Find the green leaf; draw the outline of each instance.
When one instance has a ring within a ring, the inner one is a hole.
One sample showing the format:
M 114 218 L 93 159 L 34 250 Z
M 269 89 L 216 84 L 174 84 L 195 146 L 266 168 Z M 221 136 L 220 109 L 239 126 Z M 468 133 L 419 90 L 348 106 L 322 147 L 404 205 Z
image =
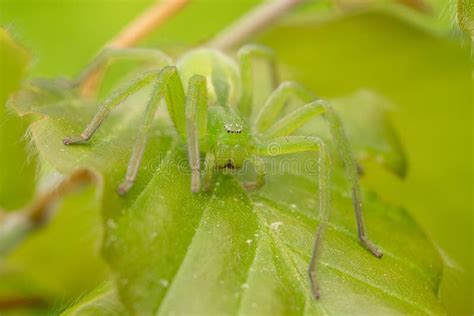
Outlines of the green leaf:
M 372 91 L 362 90 L 345 97 L 336 98 L 332 101 L 332 105 L 342 120 L 346 134 L 347 134 L 356 158 L 360 163 L 371 161 L 377 163 L 400 177 L 405 177 L 407 169 L 407 161 L 401 144 L 394 130 L 388 115 L 391 109 L 390 102 Z M 331 139 L 330 134 L 323 119 L 318 117 L 312 123 L 302 128 L 300 132 L 310 135 L 320 135 L 331 145 Z
M 34 164 L 28 156 L 26 146 L 25 135 L 27 123 L 19 118 L 17 114 L 6 106 L 6 102 L 10 94 L 20 87 L 20 83 L 25 73 L 30 57 L 26 51 L 16 43 L 4 29 L 0 28 L 0 137 L 0 207 L 11 209 L 19 207 L 31 198 L 34 187 L 34 175 L 35 173 Z
M 466 34 L 470 36 L 472 43 L 474 36 L 474 7 L 473 3 L 467 0 L 457 0 L 457 17 L 459 26 Z
M 443 303 L 453 306 L 452 302 L 461 302 L 450 314 L 473 314 L 472 290 L 464 291 L 473 284 L 473 251 L 465 251 L 472 248 L 472 216 L 473 212 L 472 169 L 472 107 L 473 101 L 472 60 L 468 45 L 463 44 L 460 38 L 446 31 L 441 34 L 431 33 L 403 15 L 383 10 L 370 10 L 323 20 L 314 15 L 281 24 L 265 34 L 260 41 L 275 49 L 280 62 L 286 71 L 284 77 L 301 82 L 326 98 L 350 94 L 361 89 L 371 88 L 394 104 L 390 117 L 409 160 L 409 171 L 403 182 L 394 179 L 375 166 L 364 164 L 365 172 L 363 180 L 367 186 L 376 190 L 386 201 L 407 207 L 414 218 L 432 239 L 463 272 L 463 276 L 458 283 L 458 289 L 443 290 Z
M 23 313 L 47 310 L 77 296 L 101 282 L 106 272 L 106 265 L 96 254 L 100 239 L 99 204 L 91 189 L 84 192 L 77 193 L 63 199 L 58 209 L 59 214 L 44 228 L 30 236 L 6 258 L 0 252 L 0 309 L 20 309 Z M 15 90 L 19 88 L 29 57 L 25 50 L 17 45 L 2 28 L 0 30 L 0 66 L 2 78 L 0 86 L 0 168 L 0 206 L 10 208 L 22 208 L 31 202 L 35 183 L 35 164 L 26 147 L 28 122 L 8 106 L 4 106 L 9 95 Z M 41 167 L 43 181 L 38 184 L 38 195 L 50 187 L 54 187 L 56 180 L 61 177 L 44 162 Z M 10 232 L 18 227 L 9 226 L 0 213 L 0 237 L 8 240 L 0 240 L 0 249 L 8 241 L 12 241 Z M 26 224 L 27 229 L 13 234 L 16 238 L 29 231 L 30 224 Z
M 6 306 L 5 301 L 20 302 L 15 308 L 20 308 L 23 302 L 25 309 L 48 311 L 52 313 L 105 280 L 108 276 L 107 266 L 98 254 L 101 238 L 100 204 L 97 198 L 96 189 L 90 186 L 88 189 L 73 193 L 62 198 L 57 208 L 51 211 L 51 218 L 45 226 L 31 234 L 15 249 L 5 258 L 0 256 L 0 306 Z M 48 177 L 49 183 L 60 176 L 54 173 Z
M 311 298 L 306 272 L 311 252 L 313 237 L 317 224 L 317 176 L 306 172 L 291 173 L 278 169 L 268 176 L 268 184 L 262 189 L 250 194 L 242 189 L 236 176 L 222 175 L 218 177 L 213 192 L 194 195 L 190 192 L 190 179 L 184 144 L 165 120 L 156 121 L 135 187 L 124 199 L 116 195 L 116 189 L 124 174 L 143 108 L 146 93 L 129 98 L 118 111 L 113 112 L 88 145 L 63 147 L 62 137 L 80 132 L 96 110 L 97 104 L 83 102 L 57 82 L 39 81 L 24 88 L 12 101 L 20 113 L 40 113 L 44 119 L 31 124 L 32 136 L 42 158 L 62 173 L 69 173 L 78 168 L 89 168 L 103 175 L 102 197 L 104 231 L 103 254 L 115 274 L 118 294 L 126 309 L 136 314 L 235 314 L 276 315 L 299 314 L 372 314 L 389 313 L 444 314 L 437 295 L 443 265 L 435 248 L 404 210 L 384 204 L 375 193 L 366 190 L 364 195 L 366 220 L 370 237 L 381 247 L 385 255 L 381 260 L 374 257 L 358 244 L 348 184 L 339 165 L 335 163 L 331 223 L 325 238 L 319 271 L 322 293 L 320 302 Z M 294 155 L 294 159 L 301 167 L 313 155 Z
M 126 310 L 119 300 L 115 289 L 113 285 L 109 283 L 105 283 L 92 291 L 83 297 L 77 302 L 61 313 L 62 316 L 70 316 L 79 315 L 83 316 L 88 315 L 114 316 L 126 314 Z

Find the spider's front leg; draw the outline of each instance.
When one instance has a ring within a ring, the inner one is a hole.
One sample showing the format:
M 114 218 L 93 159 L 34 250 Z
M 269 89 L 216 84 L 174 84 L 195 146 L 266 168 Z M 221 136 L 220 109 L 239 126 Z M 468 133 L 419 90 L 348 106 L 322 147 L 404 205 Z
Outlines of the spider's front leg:
M 166 102 L 172 120 L 179 134 L 186 139 L 187 131 L 186 133 L 185 96 L 182 84 L 175 66 L 169 66 L 159 71 L 153 71 L 146 73 L 131 83 L 113 92 L 112 95 L 103 102 L 98 112 L 82 134 L 75 136 L 64 138 L 64 144 L 68 145 L 85 142 L 90 139 L 101 124 L 107 117 L 110 111 L 117 106 L 130 95 L 136 92 L 145 86 L 153 82 L 154 84 L 151 97 L 148 102 L 143 124 L 141 125 L 133 151 L 128 166 L 125 180 L 119 187 L 118 193 L 123 195 L 131 188 L 137 175 L 146 143 L 149 131 L 151 127 L 160 101 L 164 98 Z M 190 93 L 194 88 L 194 84 L 190 84 Z M 192 101 L 187 104 L 194 104 Z
M 319 199 L 319 208 L 320 220 L 315 237 L 312 255 L 308 271 L 312 293 L 315 298 L 319 298 L 320 292 L 316 276 L 316 269 L 321 250 L 321 243 L 328 220 L 330 208 L 330 158 L 325 144 L 321 139 L 314 137 L 292 136 L 282 137 L 267 141 L 257 146 L 256 150 L 256 154 L 262 156 L 275 156 L 301 152 L 314 151 L 319 153 L 318 159 Z
M 207 95 L 206 78 L 200 75 L 195 75 L 189 80 L 186 104 L 186 123 L 187 137 L 188 157 L 191 170 L 191 191 L 197 193 L 200 189 L 200 143 L 206 142 L 207 132 Z

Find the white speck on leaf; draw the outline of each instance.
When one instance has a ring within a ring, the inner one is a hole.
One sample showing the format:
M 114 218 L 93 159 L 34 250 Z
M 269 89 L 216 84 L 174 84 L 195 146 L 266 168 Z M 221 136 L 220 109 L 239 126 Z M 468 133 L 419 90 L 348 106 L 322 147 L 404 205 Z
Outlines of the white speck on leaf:
M 111 229 L 116 229 L 117 227 L 117 225 L 113 219 L 108 219 L 107 222 L 107 226 Z
M 271 224 L 270 227 L 275 230 L 278 230 L 279 228 L 283 223 L 281 222 L 275 222 Z
M 166 288 L 170 285 L 169 284 L 168 280 L 164 279 L 160 279 L 159 281 L 161 286 L 164 288 Z

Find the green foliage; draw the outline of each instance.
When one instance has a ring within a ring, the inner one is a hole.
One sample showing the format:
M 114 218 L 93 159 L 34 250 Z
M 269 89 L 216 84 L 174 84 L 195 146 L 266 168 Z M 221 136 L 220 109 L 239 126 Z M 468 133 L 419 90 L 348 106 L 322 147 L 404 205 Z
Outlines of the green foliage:
M 62 316 L 87 315 L 115 316 L 124 314 L 125 309 L 124 308 L 117 296 L 114 287 L 109 282 L 99 286 L 95 289 L 83 297 L 61 314 Z
M 0 68 L 1 72 L 0 76 L 0 154 L 0 166 L 2 166 L 2 172 L 0 172 L 0 205 L 5 208 L 12 209 L 20 206 L 31 198 L 34 185 L 34 164 L 28 156 L 26 149 L 25 130 L 26 132 L 27 122 L 21 120 L 15 112 L 5 106 L 8 96 L 20 86 L 20 82 L 26 71 L 30 55 L 11 39 L 8 33 L 0 28 Z M 22 176 L 18 177 L 18 170 L 22 170 Z
M 384 12 L 372 12 L 323 21 L 302 9 L 295 17 L 306 16 L 303 23 L 287 22 L 265 34 L 262 41 L 275 49 L 284 67 L 285 77 L 303 82 L 324 97 L 339 97 L 368 87 L 381 93 L 397 106 L 390 115 L 409 158 L 408 181 L 401 183 L 372 164 L 363 162 L 368 233 L 386 253 L 381 261 L 371 257 L 358 245 L 347 186 L 338 164 L 335 172 L 333 224 L 327 235 L 321 272 L 323 297 L 319 305 L 309 302 L 305 271 L 313 232 L 317 224 L 314 201 L 317 190 L 315 179 L 296 174 L 268 176 L 269 184 L 259 192 L 249 195 L 241 190 L 235 180 L 223 176 L 212 195 L 190 196 L 188 176 L 176 170 L 175 160 L 184 158 L 182 145 L 164 121 L 157 123 L 137 185 L 124 200 L 113 192 L 123 176 L 141 111 L 142 95 L 134 98 L 113 114 L 89 145 L 71 148 L 62 147 L 61 137 L 80 131 L 92 116 L 97 105 L 85 104 L 60 88 L 56 97 L 34 98 L 35 104 L 23 103 L 23 110 L 43 113 L 47 119 L 33 124 L 33 141 L 38 146 L 42 166 L 48 165 L 65 174 L 80 166 L 90 167 L 104 176 L 99 199 L 90 189 L 66 199 L 53 222 L 39 234 L 34 235 L 5 262 L 0 263 L 0 299 L 14 297 L 41 298 L 54 307 L 47 312 L 55 314 L 70 305 L 65 314 L 122 314 L 141 302 L 148 312 L 159 309 L 162 313 L 177 308 L 199 308 L 210 300 L 215 310 L 259 314 L 271 307 L 273 313 L 304 310 L 308 313 L 341 313 L 354 312 L 378 314 L 399 311 L 407 313 L 443 313 L 439 298 L 452 314 L 469 314 L 472 310 L 470 273 L 472 269 L 471 232 L 472 156 L 467 148 L 472 142 L 471 83 L 468 54 L 452 39 L 437 36 L 409 22 L 422 19 L 417 15 L 409 21 Z M 71 1 L 41 2 L 1 0 L 0 24 L 10 24 L 37 57 L 30 75 L 69 75 L 77 73 L 90 57 L 125 24 L 146 6 L 147 2 L 116 2 L 100 1 L 88 6 Z M 252 6 L 253 1 L 243 1 L 221 6 L 205 0 L 193 2 L 191 8 L 146 40 L 148 45 L 183 50 L 213 34 Z M 404 166 L 399 143 L 379 110 L 370 111 L 370 120 L 352 107 L 342 112 L 359 159 L 385 157 L 383 163 L 392 171 Z M 105 280 L 103 263 L 93 254 L 100 236 L 99 207 L 102 211 L 105 241 L 102 252 L 117 279 L 118 294 L 113 282 L 91 289 Z M 436 250 L 406 212 L 388 204 L 405 205 L 434 242 L 443 248 L 443 266 Z M 13 189 L 8 199 L 1 199 L 1 206 L 18 207 L 29 199 Z M 0 181 L 8 164 L 8 173 L 17 169 L 0 155 Z M 31 193 L 33 172 L 17 178 Z M 12 162 L 22 161 L 26 157 L 22 144 L 17 158 Z M 360 96 L 347 98 L 349 104 L 359 105 Z M 371 138 L 370 128 L 381 132 L 381 137 Z M 13 131 L 0 128 L 0 138 Z M 23 138 L 24 124 L 14 139 Z M 189 207 L 175 211 L 180 201 Z M 446 254 L 455 258 L 461 265 L 446 259 Z M 308 156 L 299 155 L 297 161 L 307 161 Z M 6 85 L 2 63 L 2 88 Z M 196 277 L 196 283 L 189 281 L 189 276 Z M 368 129 L 358 129 L 367 122 Z M 221 288 L 215 281 L 225 281 Z M 303 132 L 316 132 L 311 127 Z M 381 194 L 380 199 L 371 189 Z
M 96 109 L 96 105 L 82 102 L 56 82 L 39 81 L 26 87 L 12 99 L 12 104 L 21 113 L 37 113 L 44 117 L 30 126 L 41 157 L 61 172 L 67 174 L 78 168 L 89 168 L 104 176 L 102 189 L 104 238 L 102 253 L 114 272 L 119 296 L 127 309 L 139 314 L 168 313 L 255 314 L 322 313 L 358 313 L 395 312 L 440 314 L 443 310 L 437 299 L 442 264 L 436 250 L 417 226 L 403 210 L 385 205 L 374 192 L 365 192 L 366 214 L 370 236 L 378 242 L 385 254 L 382 260 L 376 259 L 358 244 L 348 185 L 339 164 L 335 162 L 335 183 L 333 187 L 333 214 L 325 242 L 320 274 L 323 297 L 319 303 L 311 299 L 306 272 L 317 222 L 316 203 L 317 177 L 304 172 L 279 170 L 268 176 L 269 182 L 263 189 L 251 194 L 243 190 L 235 177 L 219 176 L 213 192 L 194 195 L 190 192 L 189 172 L 183 142 L 164 120 L 157 123 L 148 146 L 136 185 L 125 199 L 117 196 L 116 187 L 125 173 L 126 164 L 142 112 L 138 104 L 143 103 L 146 93 L 131 98 L 122 105 L 123 110 L 114 112 L 88 145 L 65 147 L 59 140 L 82 129 Z M 301 167 L 311 156 L 297 155 L 293 158 Z M 351 122 L 350 111 L 345 110 L 346 121 Z M 386 122 L 371 120 L 374 127 Z M 364 138 L 365 142 L 377 147 L 377 143 Z M 340 293 L 344 293 L 344 303 L 340 299 Z
M 406 206 L 417 221 L 443 250 L 462 275 L 457 282 L 453 282 L 442 301 L 462 300 L 454 314 L 467 314 L 474 308 L 471 289 L 474 267 L 472 250 L 472 174 L 472 125 L 473 83 L 471 73 L 469 47 L 451 38 L 438 36 L 414 24 L 404 16 L 384 10 L 372 10 L 341 18 L 334 18 L 323 24 L 314 17 L 303 21 L 293 20 L 274 29 L 263 37 L 262 42 L 275 48 L 286 72 L 286 77 L 300 81 L 322 96 L 335 97 L 365 88 L 374 89 L 392 102 L 390 116 L 409 161 L 407 177 L 402 183 L 370 164 L 364 164 L 366 172 L 363 180 L 367 186 L 375 190 L 392 203 Z
M 474 5 L 472 1 L 464 0 L 457 0 L 457 15 L 459 26 L 464 32 L 472 38 L 474 38 Z

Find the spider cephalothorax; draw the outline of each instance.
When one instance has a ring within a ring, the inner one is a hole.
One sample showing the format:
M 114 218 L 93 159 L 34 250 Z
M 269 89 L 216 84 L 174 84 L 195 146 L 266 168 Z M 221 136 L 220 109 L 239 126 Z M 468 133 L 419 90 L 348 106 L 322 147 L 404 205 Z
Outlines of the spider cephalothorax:
M 213 152 L 215 156 L 215 162 L 218 168 L 228 168 L 233 169 L 240 168 L 247 159 L 252 151 L 253 141 L 245 122 L 234 110 L 228 107 L 219 106 L 209 107 L 208 114 L 208 134 L 213 134 L 213 136 L 208 137 L 207 142 L 208 151 Z
M 191 190 L 198 193 L 201 188 L 201 170 L 204 170 L 204 189 L 210 190 L 214 173 L 224 169 L 238 169 L 247 161 L 254 165 L 257 177 L 254 182 L 244 184 L 248 188 L 258 188 L 264 184 L 266 167 L 262 157 L 309 151 L 317 152 L 319 167 L 319 205 L 320 219 L 308 272 L 314 297 L 320 297 L 316 277 L 316 265 L 320 250 L 320 243 L 328 218 L 330 207 L 330 158 L 324 142 L 316 136 L 292 136 L 295 131 L 314 117 L 321 115 L 325 118 L 345 165 L 347 175 L 352 184 L 353 203 L 356 215 L 360 243 L 379 258 L 383 254 L 367 239 L 362 214 L 362 205 L 356 165 L 352 157 L 351 150 L 340 121 L 327 102 L 316 98 L 312 93 L 300 85 L 292 82 L 281 83 L 272 93 L 256 115 L 251 115 L 253 103 L 252 57 L 260 57 L 271 63 L 271 69 L 275 70 L 272 50 L 264 47 L 249 44 L 238 51 L 238 64 L 218 51 L 202 49 L 190 52 L 180 59 L 176 66 L 167 66 L 147 72 L 134 81 L 119 89 L 103 102 L 100 110 L 82 134 L 64 139 L 66 145 L 87 141 L 107 117 L 109 112 L 131 94 L 148 85 L 153 85 L 152 94 L 148 103 L 143 125 L 140 130 L 129 164 L 125 180 L 119 187 L 119 194 L 123 195 L 131 189 L 138 172 L 149 131 L 161 100 L 164 99 L 176 130 L 187 144 L 189 164 L 191 169 Z M 107 64 L 110 58 L 124 56 L 152 60 L 162 64 L 170 64 L 171 59 L 162 53 L 154 50 L 140 49 L 106 50 L 79 76 L 78 84 L 94 70 L 97 65 Z M 295 97 L 307 104 L 282 117 L 283 108 L 289 97 Z M 205 157 L 204 168 L 201 165 L 201 157 Z M 276 84 L 276 73 L 271 79 Z

